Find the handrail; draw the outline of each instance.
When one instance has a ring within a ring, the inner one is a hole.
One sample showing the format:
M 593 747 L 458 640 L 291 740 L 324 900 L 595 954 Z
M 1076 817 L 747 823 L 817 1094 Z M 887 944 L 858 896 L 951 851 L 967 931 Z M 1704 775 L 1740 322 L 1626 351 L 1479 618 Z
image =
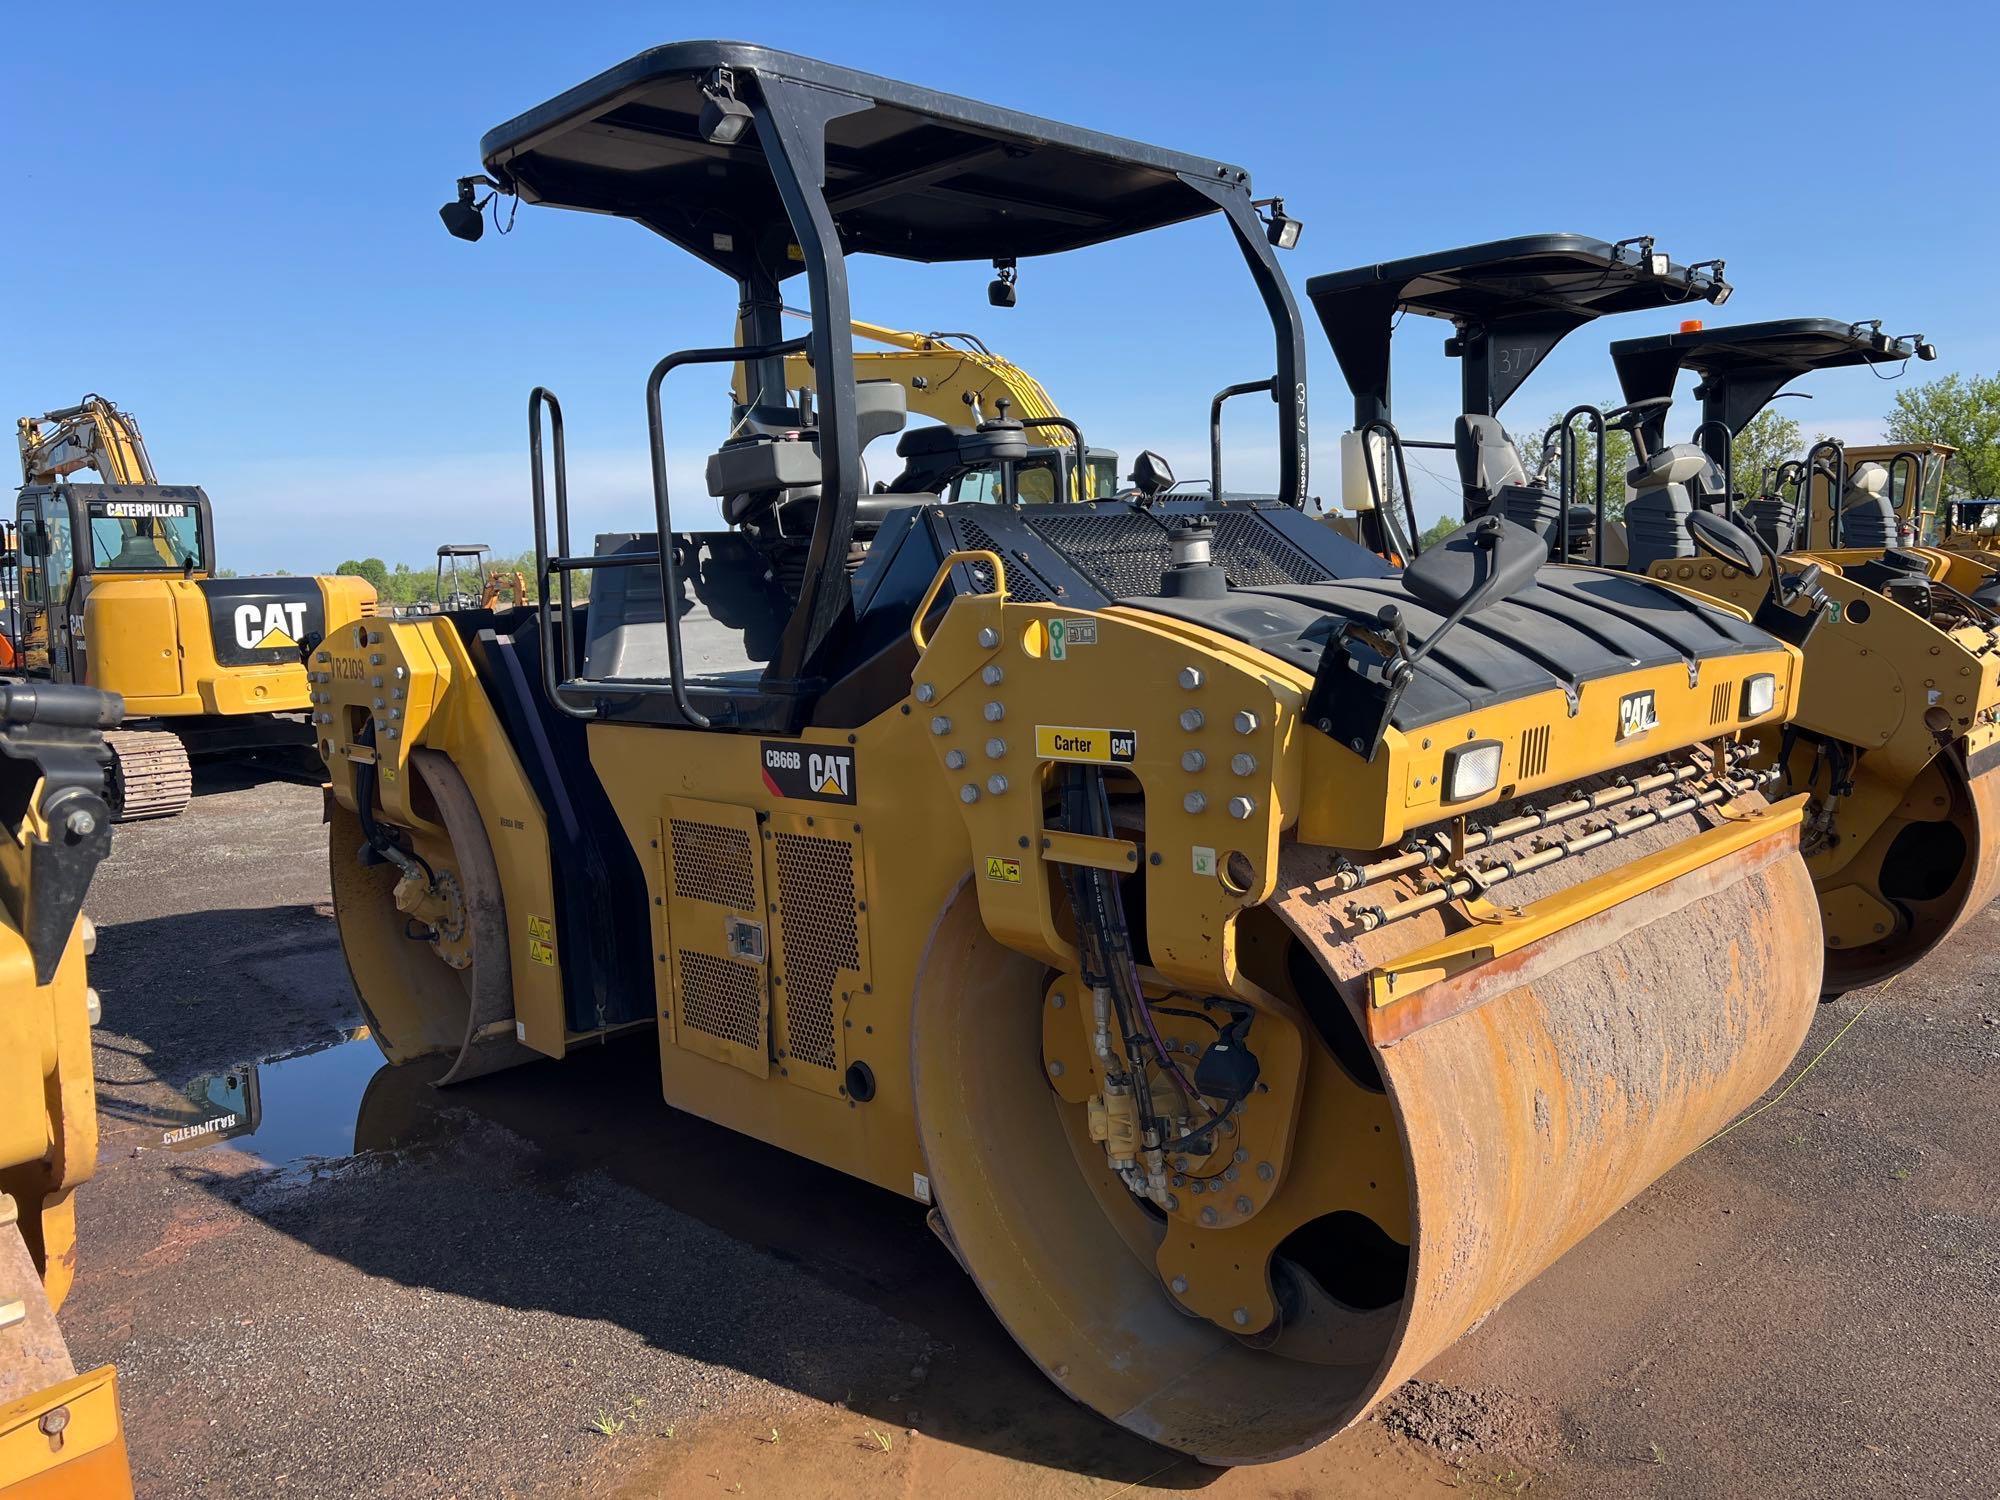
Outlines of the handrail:
M 1804 550 L 1811 550 L 1812 522 L 1812 483 L 1815 476 L 1826 475 L 1829 487 L 1829 549 L 1838 550 L 1841 540 L 1840 497 L 1846 470 L 1844 444 L 1834 439 L 1826 438 L 1818 441 L 1807 451 L 1801 483 L 1805 502 L 1806 538 Z M 1819 464 L 1818 457 L 1823 450 L 1833 455 L 1834 463 L 1830 469 Z
M 1081 502 L 1091 498 L 1085 493 L 1084 466 L 1086 451 L 1080 425 L 1071 419 L 1060 414 L 1016 419 L 1024 429 L 1053 426 L 1068 430 L 1074 443 L 1076 456 L 1073 468 L 1077 501 Z M 1018 479 L 1008 486 L 1015 491 L 1010 498 L 1018 505 Z M 1057 463 L 1060 471 L 1061 461 L 1058 456 Z
M 961 564 L 979 562 L 990 566 L 993 571 L 993 587 L 982 598 L 997 594 L 1004 597 L 1006 592 L 1005 563 L 998 553 L 989 549 L 954 550 L 944 558 L 912 617 L 910 636 L 919 653 L 927 649 L 928 642 L 922 628 L 924 619 L 954 567 Z
M 1735 520 L 1733 478 L 1733 434 L 1726 423 L 1717 418 L 1704 420 L 1696 429 L 1692 439 L 1696 446 L 1702 446 L 1712 461 L 1716 460 L 1715 452 L 1706 448 L 1702 441 L 1711 428 L 1719 431 L 1722 437 L 1719 464 L 1723 477 L 1723 499 L 1722 512 L 1725 518 Z
M 1383 522 L 1389 540 L 1398 546 L 1405 566 L 1418 555 L 1419 532 L 1403 443 L 1393 423 L 1386 418 L 1377 417 L 1359 428 L 1365 472 L 1369 483 L 1371 498 Z M 1386 435 L 1396 462 L 1409 522 L 1408 538 L 1397 535 L 1393 514 L 1385 499 L 1377 474 L 1369 438 L 1379 430 Z
M 1219 505 L 1223 498 L 1222 475 L 1222 410 L 1225 402 L 1237 396 L 1263 392 L 1277 398 L 1277 380 L 1275 376 L 1262 381 L 1240 382 L 1226 386 L 1212 398 L 1210 415 L 1211 501 Z
M 781 357 L 809 348 L 810 338 L 804 337 L 768 343 L 677 351 L 659 360 L 648 377 L 646 394 L 663 620 L 668 638 L 671 692 L 678 712 L 696 728 L 710 728 L 711 721 L 693 707 L 687 696 L 678 604 L 680 589 L 672 539 L 661 394 L 664 378 L 675 369 L 698 364 L 734 363 Z
M 571 675 L 573 603 L 568 568 L 552 569 L 548 545 L 543 448 L 542 408 L 548 409 L 553 445 L 553 472 L 557 533 L 557 556 L 568 562 L 569 552 L 565 438 L 562 413 L 558 400 L 546 387 L 536 386 L 531 391 L 528 404 L 531 495 L 537 571 L 537 620 L 544 693 L 557 709 L 575 718 L 590 719 L 599 716 L 597 708 L 582 709 L 567 703 L 559 693 L 559 681 Z M 559 577 L 560 601 L 563 613 L 560 635 L 561 673 L 557 670 L 558 635 L 551 612 L 550 586 L 552 575 Z
M 1573 424 L 1578 416 L 1589 417 L 1595 441 L 1594 486 L 1593 566 L 1603 567 L 1606 521 L 1606 452 L 1608 428 L 1604 410 L 1586 402 L 1570 409 L 1560 421 L 1559 482 L 1561 508 L 1558 526 L 1559 545 L 1558 560 L 1567 562 L 1569 558 L 1569 507 L 1576 448 Z M 1544 454 L 1548 448 L 1545 435 Z

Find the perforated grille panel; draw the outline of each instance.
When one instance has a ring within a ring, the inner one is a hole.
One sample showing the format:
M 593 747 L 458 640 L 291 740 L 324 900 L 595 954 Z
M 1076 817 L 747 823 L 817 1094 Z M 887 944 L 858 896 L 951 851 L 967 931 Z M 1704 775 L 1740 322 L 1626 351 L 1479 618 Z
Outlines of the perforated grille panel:
M 1045 602 L 1054 597 L 1043 580 L 1018 558 L 1009 557 L 1006 550 L 969 514 L 954 517 L 962 548 L 973 550 L 991 550 L 1007 558 L 1007 598 L 1014 602 Z M 974 564 L 971 569 L 981 590 L 990 591 L 992 587 L 991 569 L 982 564 Z
M 749 1050 L 763 1050 L 763 971 L 759 967 L 685 949 L 678 949 L 679 999 L 679 1024 Z
M 774 844 L 780 910 L 788 1046 L 791 1059 L 829 1070 L 837 1063 L 834 1007 L 835 981 L 842 970 L 858 971 L 861 963 L 856 912 L 854 847 L 842 840 L 780 832 Z
M 1108 594 L 1122 598 L 1148 597 L 1159 593 L 1161 575 L 1171 561 L 1169 536 L 1161 524 L 1143 514 L 1114 513 L 1038 514 L 1029 524 Z M 1206 517 L 1216 530 L 1211 554 L 1236 588 L 1325 581 L 1332 575 L 1285 539 L 1260 516 L 1249 512 L 1217 512 Z
M 677 899 L 702 901 L 746 912 L 755 912 L 758 907 L 750 838 L 740 830 L 710 824 L 673 819 L 671 826 L 673 853 L 673 892 Z

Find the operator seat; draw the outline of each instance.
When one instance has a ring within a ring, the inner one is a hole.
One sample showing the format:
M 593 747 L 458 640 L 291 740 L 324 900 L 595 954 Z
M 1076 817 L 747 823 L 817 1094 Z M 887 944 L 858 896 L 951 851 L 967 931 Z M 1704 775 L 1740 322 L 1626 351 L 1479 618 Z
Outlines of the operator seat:
M 1753 531 L 1777 553 L 1781 555 L 1794 550 L 1798 543 L 1799 519 L 1797 504 L 1780 494 L 1771 494 L 1758 497 L 1748 503 L 1747 512 Z
M 1704 491 L 1717 494 L 1722 488 L 1719 474 L 1706 453 L 1697 445 L 1681 444 L 1664 448 L 1633 467 L 1626 476 L 1630 494 L 1624 515 L 1629 569 L 1646 574 L 1657 561 L 1693 557 L 1695 549 L 1686 521 L 1696 508 L 1689 487 L 1701 481 Z
M 120 550 L 105 566 L 115 570 L 135 570 L 158 569 L 170 566 L 170 560 L 164 555 L 158 534 L 142 532 L 136 528 L 124 534 Z
M 1874 549 L 1894 547 L 1899 544 L 1898 520 L 1889 493 L 1889 470 L 1881 463 L 1867 462 L 1857 466 L 1850 476 L 1843 496 L 1840 517 L 1840 542 L 1843 547 Z
M 1496 417 L 1465 413 L 1455 421 L 1454 444 L 1464 492 L 1464 514 L 1467 522 L 1494 513 L 1536 532 L 1552 549 L 1557 545 L 1563 508 L 1560 500 L 1547 486 L 1531 483 L 1514 443 Z

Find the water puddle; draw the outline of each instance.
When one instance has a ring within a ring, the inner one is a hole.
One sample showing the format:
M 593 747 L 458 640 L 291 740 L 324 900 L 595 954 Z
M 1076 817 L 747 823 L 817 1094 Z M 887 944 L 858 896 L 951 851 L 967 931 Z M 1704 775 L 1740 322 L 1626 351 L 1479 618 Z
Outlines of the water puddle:
M 377 1074 L 388 1068 L 365 1026 L 334 1043 L 311 1050 L 238 1065 L 194 1079 L 184 1088 L 185 1102 L 162 1122 L 161 1145 L 173 1151 L 224 1149 L 245 1154 L 276 1168 L 317 1159 L 338 1158 L 393 1142 L 371 1140 L 357 1144 L 364 1098 Z

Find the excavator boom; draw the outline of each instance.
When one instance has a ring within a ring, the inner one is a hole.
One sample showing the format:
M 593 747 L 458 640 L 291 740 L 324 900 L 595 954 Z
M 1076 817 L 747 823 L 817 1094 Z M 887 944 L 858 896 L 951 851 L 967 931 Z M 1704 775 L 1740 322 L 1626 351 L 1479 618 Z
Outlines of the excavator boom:
M 126 485 L 154 485 L 159 482 L 135 417 L 93 392 L 73 407 L 52 410 L 39 417 L 23 417 L 17 423 L 24 486 L 48 484 L 83 469 L 93 469 L 108 483 Z

